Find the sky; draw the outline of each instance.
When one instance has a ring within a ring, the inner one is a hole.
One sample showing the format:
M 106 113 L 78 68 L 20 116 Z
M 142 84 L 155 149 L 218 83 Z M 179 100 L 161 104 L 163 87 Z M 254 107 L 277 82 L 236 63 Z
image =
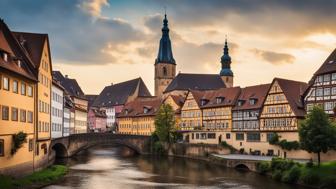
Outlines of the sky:
M 60 70 L 63 74 L 76 79 L 86 94 L 99 94 L 105 86 L 116 83 L 140 77 L 144 80 L 153 95 L 154 87 L 154 62 L 157 55 L 165 6 L 169 23 L 170 33 L 173 49 L 173 54 L 177 64 L 177 73 L 207 73 L 218 74 L 221 67 L 220 62 L 226 35 L 228 40 L 234 75 L 234 85 L 243 87 L 253 85 L 269 83 L 276 77 L 308 82 L 314 73 L 336 46 L 336 0 L 238 0 L 87 0 L 0 0 L 0 16 L 13 31 L 19 31 L 45 33 L 49 34 L 53 65 L 53 70 Z

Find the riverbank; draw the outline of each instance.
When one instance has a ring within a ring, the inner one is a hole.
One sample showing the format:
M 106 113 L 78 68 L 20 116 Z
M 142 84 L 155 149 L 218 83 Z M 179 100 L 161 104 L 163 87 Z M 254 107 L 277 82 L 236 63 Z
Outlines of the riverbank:
M 260 174 L 269 176 L 273 179 L 279 181 L 292 184 L 298 184 L 312 187 L 317 188 L 326 189 L 330 189 L 335 188 L 336 184 L 336 161 L 330 162 L 325 162 L 318 166 L 311 162 L 304 164 L 295 162 L 288 160 L 278 158 L 274 158 L 271 162 L 265 161 L 257 163 L 257 172 Z
M 67 172 L 68 171 L 68 167 L 67 166 L 59 165 L 52 165 L 52 166 L 24 177 L 15 179 L 15 178 L 0 175 L 0 188 L 3 189 L 17 189 L 15 188 L 25 189 L 40 188 L 55 182 L 62 178 Z

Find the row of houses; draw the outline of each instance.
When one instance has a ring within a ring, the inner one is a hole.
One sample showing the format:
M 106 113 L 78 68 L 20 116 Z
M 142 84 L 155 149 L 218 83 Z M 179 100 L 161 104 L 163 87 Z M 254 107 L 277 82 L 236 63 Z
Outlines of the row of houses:
M 20 175 L 32 172 L 42 168 L 52 163 L 49 158 L 51 148 L 50 145 L 52 138 L 62 137 L 77 133 L 85 133 L 88 131 L 87 126 L 87 121 L 88 103 L 83 92 L 75 79 L 71 79 L 63 75 L 58 71 L 53 71 L 49 39 L 47 34 L 19 32 L 11 31 L 3 20 L 0 20 L 0 174 Z M 26 135 L 26 139 L 23 143 L 21 148 L 15 150 L 14 142 L 23 135 Z
M 268 144 L 275 132 L 283 139 L 290 141 L 298 141 L 298 128 L 300 120 L 304 119 L 307 113 L 313 106 L 318 105 L 322 107 L 332 118 L 335 114 L 336 98 L 336 49 L 332 53 L 315 73 L 309 83 L 278 78 L 274 78 L 271 83 L 245 87 L 219 87 L 216 89 L 207 89 L 196 87 L 180 80 L 178 85 L 186 87 L 177 87 L 172 89 L 166 90 L 161 97 L 142 98 L 138 98 L 131 102 L 126 104 L 118 117 L 118 132 L 123 134 L 150 135 L 155 131 L 154 119 L 161 104 L 167 103 L 173 106 L 176 114 L 176 129 L 182 133 L 185 142 L 196 143 L 219 144 L 224 141 L 235 148 L 246 154 L 263 155 L 286 157 L 300 159 L 305 159 L 314 158 L 313 155 L 301 150 L 290 151 L 284 150 L 277 146 Z M 335 158 L 334 151 L 323 155 L 323 160 L 329 160 Z M 172 82 L 177 82 L 181 76 L 177 75 Z M 202 85 L 202 81 L 198 81 L 198 86 Z

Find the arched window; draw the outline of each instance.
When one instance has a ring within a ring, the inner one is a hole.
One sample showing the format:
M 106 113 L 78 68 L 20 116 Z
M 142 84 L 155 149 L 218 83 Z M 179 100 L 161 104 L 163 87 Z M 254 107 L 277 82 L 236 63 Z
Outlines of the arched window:
M 167 76 L 167 68 L 165 67 L 163 67 L 163 76 Z

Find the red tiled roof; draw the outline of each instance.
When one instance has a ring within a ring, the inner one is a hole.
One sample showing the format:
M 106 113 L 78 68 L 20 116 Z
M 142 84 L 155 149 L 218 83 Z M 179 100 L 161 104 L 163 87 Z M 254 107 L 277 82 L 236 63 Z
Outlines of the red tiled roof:
M 336 49 L 334 49 L 334 50 L 328 57 L 320 67 L 314 74 L 314 76 L 323 74 L 328 73 L 335 72 L 336 70 Z
M 242 88 L 241 92 L 238 98 L 238 100 L 241 100 L 245 102 L 240 106 L 239 107 L 237 102 L 236 105 L 233 109 L 234 110 L 253 109 L 258 109 L 262 107 L 265 99 L 266 99 L 267 94 L 271 85 L 269 84 L 264 84 L 260 85 L 250 86 L 243 88 Z M 252 106 L 249 102 L 250 99 L 254 99 L 256 100 L 255 104 L 252 104 Z
M 133 101 L 126 103 L 121 113 L 118 114 L 118 117 L 129 117 L 148 116 L 152 116 L 156 114 L 156 113 L 159 109 L 162 102 L 160 98 L 156 97 L 138 97 Z M 149 111 L 146 113 L 144 113 L 144 108 L 148 108 Z

